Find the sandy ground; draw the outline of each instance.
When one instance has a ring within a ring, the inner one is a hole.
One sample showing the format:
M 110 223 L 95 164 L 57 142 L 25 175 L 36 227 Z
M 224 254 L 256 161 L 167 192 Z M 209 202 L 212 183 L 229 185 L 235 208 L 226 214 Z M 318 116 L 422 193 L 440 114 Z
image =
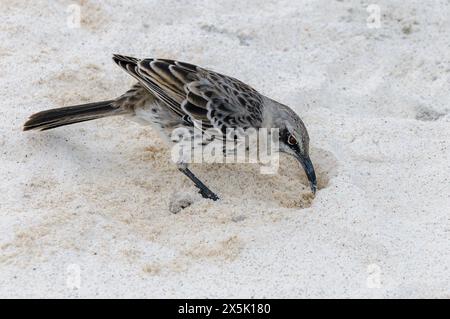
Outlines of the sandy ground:
M 92 1 L 0 1 L 0 177 L 0 297 L 450 297 L 450 1 L 220 1 Z M 192 62 L 244 80 L 263 93 L 291 106 L 301 115 L 310 130 L 312 157 L 318 171 L 320 188 L 314 200 L 303 191 L 307 182 L 301 169 L 287 157 L 282 159 L 279 175 L 261 176 L 257 167 L 246 165 L 195 166 L 194 171 L 223 198 L 219 203 L 200 199 L 176 215 L 168 211 L 173 192 L 195 193 L 194 186 L 175 169 L 163 144 L 151 129 L 120 118 L 105 119 L 41 133 L 22 133 L 21 126 L 29 114 L 43 109 L 116 97 L 134 81 L 110 61 L 112 52 L 147 57 L 167 57 Z M 377 3 L 381 10 L 380 29 L 367 24 L 368 4 Z M 80 26 L 76 26 L 76 8 L 70 4 L 81 5 Z

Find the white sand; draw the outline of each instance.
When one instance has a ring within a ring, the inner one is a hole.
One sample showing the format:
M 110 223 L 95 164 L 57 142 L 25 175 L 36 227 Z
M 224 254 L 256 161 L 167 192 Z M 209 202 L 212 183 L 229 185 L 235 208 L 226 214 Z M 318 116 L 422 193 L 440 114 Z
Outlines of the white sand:
M 450 297 L 450 3 L 446 1 L 376 1 L 381 7 L 381 29 L 371 29 L 366 26 L 368 1 L 225 1 L 117 1 L 24 1 L 0 1 L 0 148 L 0 297 Z M 41 133 L 22 133 L 21 126 L 29 114 L 48 108 L 116 97 L 134 81 L 110 61 L 112 52 L 145 57 L 166 57 L 192 62 L 240 78 L 263 93 L 293 107 L 302 116 L 310 131 L 313 160 L 322 186 L 314 200 L 307 195 L 304 173 L 292 160 L 283 158 L 279 176 L 261 176 L 256 166 L 194 166 L 195 172 L 223 198 L 217 203 L 200 199 L 176 215 L 169 212 L 169 202 L 175 190 L 194 194 L 194 186 L 170 163 L 169 153 L 153 131 L 120 118 L 106 119 Z M 81 3 L 81 28 L 69 28 L 67 24 L 71 3 Z

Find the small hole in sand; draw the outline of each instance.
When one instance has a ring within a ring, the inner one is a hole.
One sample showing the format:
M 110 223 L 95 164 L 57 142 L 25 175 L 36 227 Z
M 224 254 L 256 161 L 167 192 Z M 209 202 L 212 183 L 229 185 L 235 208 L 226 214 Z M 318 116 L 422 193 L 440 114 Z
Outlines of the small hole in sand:
M 269 206 L 291 208 L 306 208 L 310 206 L 314 198 L 311 192 L 307 178 L 303 170 L 295 159 L 290 156 L 284 155 L 280 155 L 280 165 L 277 174 L 264 175 L 260 171 L 260 166 L 256 164 L 193 164 L 192 169 L 203 179 L 205 183 L 218 192 L 222 199 L 239 198 L 244 202 L 258 202 Z M 327 186 L 331 177 L 335 174 L 336 160 L 332 153 L 321 149 L 313 149 L 311 156 L 315 169 L 318 180 L 318 189 L 319 191 Z

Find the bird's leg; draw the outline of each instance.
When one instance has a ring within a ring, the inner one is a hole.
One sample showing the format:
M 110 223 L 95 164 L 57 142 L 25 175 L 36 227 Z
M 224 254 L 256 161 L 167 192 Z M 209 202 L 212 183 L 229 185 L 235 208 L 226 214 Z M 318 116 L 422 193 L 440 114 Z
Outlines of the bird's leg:
M 214 193 L 201 181 L 189 170 L 187 166 L 181 165 L 177 168 L 190 179 L 192 180 L 192 181 L 199 190 L 199 193 L 205 198 L 211 199 L 215 201 L 219 199 L 219 197 Z

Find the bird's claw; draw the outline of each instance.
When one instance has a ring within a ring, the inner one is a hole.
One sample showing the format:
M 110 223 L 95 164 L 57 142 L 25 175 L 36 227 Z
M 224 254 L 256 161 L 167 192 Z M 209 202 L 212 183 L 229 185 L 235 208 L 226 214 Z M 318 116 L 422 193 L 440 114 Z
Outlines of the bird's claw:
M 198 192 L 203 196 L 201 197 L 208 199 L 213 199 L 211 200 L 216 201 L 220 198 L 217 195 L 208 189 L 202 189 Z

